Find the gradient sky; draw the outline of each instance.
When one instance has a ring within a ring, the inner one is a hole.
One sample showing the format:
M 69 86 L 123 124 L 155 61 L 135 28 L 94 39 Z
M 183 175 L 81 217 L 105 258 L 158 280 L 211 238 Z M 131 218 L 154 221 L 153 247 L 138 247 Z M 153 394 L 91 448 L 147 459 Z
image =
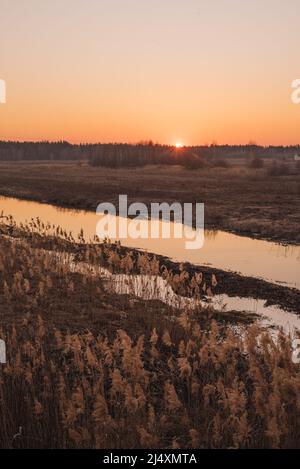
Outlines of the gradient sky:
M 246 143 L 251 140 L 261 144 L 300 144 L 300 106 L 291 102 L 291 82 L 300 76 L 300 0 L 174 0 L 0 0 L 1 25 L 0 30 L 0 77 L 7 83 L 7 103 L 0 106 L 0 139 L 38 140 L 43 139 L 65 139 L 73 142 L 124 141 L 135 142 L 148 139 L 163 143 L 182 142 L 186 144 L 223 143 Z

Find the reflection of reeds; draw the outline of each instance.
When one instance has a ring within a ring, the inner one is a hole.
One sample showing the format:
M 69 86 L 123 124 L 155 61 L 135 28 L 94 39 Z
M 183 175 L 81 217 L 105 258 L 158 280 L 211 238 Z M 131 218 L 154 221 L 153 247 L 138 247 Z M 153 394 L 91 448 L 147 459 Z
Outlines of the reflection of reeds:
M 201 273 L 197 272 L 191 277 L 189 273 L 185 271 L 181 264 L 179 273 L 174 272 L 160 263 L 156 256 L 152 256 L 147 253 L 128 251 L 124 251 L 119 242 L 112 243 L 108 240 L 104 240 L 103 244 L 99 244 L 99 240 L 95 235 L 95 238 L 87 244 L 85 240 L 83 230 L 76 236 L 77 244 L 72 233 L 68 233 L 59 226 L 52 225 L 48 223 L 44 223 L 38 218 L 32 219 L 26 224 L 21 223 L 18 227 L 13 219 L 10 215 L 4 229 L 5 234 L 12 235 L 16 238 L 25 236 L 30 239 L 31 244 L 41 245 L 49 249 L 54 246 L 57 249 L 58 240 L 62 244 L 61 249 L 76 252 L 78 260 L 82 260 L 90 264 L 106 267 L 113 273 L 123 273 L 130 274 L 135 273 L 144 275 L 155 276 L 161 275 L 172 288 L 175 293 L 182 296 L 187 296 L 199 299 L 204 294 L 211 298 L 213 289 L 217 284 L 216 276 L 212 274 L 210 284 L 205 283 Z
M 0 229 L 7 235 L 0 240 L 0 300 L 2 324 L 0 335 L 6 342 L 8 363 L 0 366 L 1 433 L 0 447 L 138 448 L 237 447 L 294 447 L 300 445 L 300 384 L 299 365 L 292 363 L 291 339 L 280 332 L 278 341 L 254 324 L 241 336 L 212 320 L 204 328 L 200 327 L 199 314 L 186 309 L 174 311 L 173 322 L 165 323 L 162 317 L 154 323 L 145 301 L 143 311 L 149 325 L 142 333 L 123 328 L 113 329 L 109 319 L 102 327 L 76 329 L 77 318 L 72 309 L 76 303 L 82 305 L 82 316 L 92 313 L 96 296 L 105 295 L 100 278 L 94 273 L 100 258 L 115 276 L 139 272 L 148 277 L 163 273 L 162 284 L 172 286 L 172 291 L 197 298 L 217 283 L 215 276 L 209 286 L 204 285 L 202 275 L 190 278 L 183 268 L 175 275 L 146 255 L 135 256 L 109 244 L 86 246 L 82 235 L 78 246 L 64 232 L 61 237 L 45 236 L 43 229 L 23 231 L 12 223 Z M 62 324 L 53 322 L 53 317 L 62 300 L 70 315 Z M 133 307 L 128 313 L 134 322 L 136 313 Z

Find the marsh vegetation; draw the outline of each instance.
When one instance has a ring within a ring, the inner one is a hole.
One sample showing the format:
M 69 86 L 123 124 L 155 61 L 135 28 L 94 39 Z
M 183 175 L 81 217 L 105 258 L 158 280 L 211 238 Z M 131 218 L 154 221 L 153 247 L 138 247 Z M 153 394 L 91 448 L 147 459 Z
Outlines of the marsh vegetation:
M 0 253 L 0 284 L 1 338 L 6 341 L 8 361 L 0 367 L 1 425 L 0 447 L 27 448 L 194 448 L 300 447 L 300 382 L 299 365 L 293 359 L 292 338 L 281 331 L 275 336 L 254 324 L 234 323 L 225 315 L 216 315 L 212 308 L 174 308 L 159 301 L 148 301 L 109 291 L 96 267 L 103 266 L 111 272 L 117 272 L 162 275 L 175 293 L 192 298 L 212 295 L 219 280 L 213 275 L 207 281 L 200 274 L 191 276 L 183 269 L 177 274 L 146 254 L 129 253 L 108 242 L 87 244 L 81 234 L 76 239 L 59 228 L 48 226 L 37 220 L 26 226 L 17 226 L 11 219 L 1 224 Z

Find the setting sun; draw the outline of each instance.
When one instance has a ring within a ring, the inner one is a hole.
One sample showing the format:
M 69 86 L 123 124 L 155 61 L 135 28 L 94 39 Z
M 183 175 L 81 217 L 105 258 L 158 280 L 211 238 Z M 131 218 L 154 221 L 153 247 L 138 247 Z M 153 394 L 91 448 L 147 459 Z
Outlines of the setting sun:
M 182 148 L 184 145 L 182 143 L 178 142 L 175 144 L 176 149 L 177 148 Z

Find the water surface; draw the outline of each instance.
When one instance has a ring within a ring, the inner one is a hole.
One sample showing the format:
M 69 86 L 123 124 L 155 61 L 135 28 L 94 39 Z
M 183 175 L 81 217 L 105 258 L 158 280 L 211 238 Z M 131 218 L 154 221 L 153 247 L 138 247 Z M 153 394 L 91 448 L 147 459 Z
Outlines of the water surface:
M 221 231 L 205 231 L 204 247 L 197 250 L 187 250 L 185 246 L 186 240 L 173 238 L 169 239 L 125 239 L 121 240 L 122 245 L 129 247 L 141 249 L 168 257 L 173 260 L 181 262 L 189 262 L 196 265 L 209 265 L 224 270 L 237 272 L 247 276 L 252 276 L 276 283 L 300 289 L 300 246 L 291 245 L 287 246 L 280 245 L 273 242 L 258 240 Z M 95 213 L 82 210 L 61 209 L 52 205 L 6 197 L 1 197 L 0 202 L 0 213 L 2 209 L 6 215 L 12 215 L 17 222 L 24 222 L 34 218 L 39 217 L 42 221 L 61 226 L 64 230 L 71 231 L 75 236 L 83 228 L 86 240 L 93 239 L 96 233 L 96 226 L 100 216 Z M 143 223 L 149 223 L 146 219 Z M 173 233 L 173 226 L 170 232 Z

